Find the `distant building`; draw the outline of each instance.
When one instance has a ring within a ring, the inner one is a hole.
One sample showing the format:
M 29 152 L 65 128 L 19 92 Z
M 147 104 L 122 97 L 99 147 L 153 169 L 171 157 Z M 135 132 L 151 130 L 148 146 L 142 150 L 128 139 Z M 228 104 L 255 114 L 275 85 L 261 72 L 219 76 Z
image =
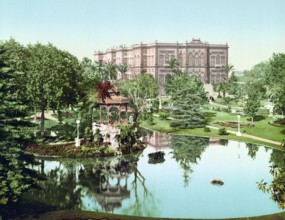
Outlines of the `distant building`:
M 115 48 L 109 49 L 104 52 L 98 51 L 94 53 L 94 61 L 112 62 L 116 64 L 126 64 L 130 69 L 124 74 L 123 78 L 132 79 L 136 75 L 143 71 L 143 70 L 152 75 L 157 81 L 161 89 L 161 93 L 163 93 L 165 82 L 165 75 L 173 73 L 167 63 L 170 59 L 178 59 L 180 70 L 185 71 L 192 75 L 196 75 L 198 77 L 206 84 L 214 84 L 222 82 L 227 78 L 227 74 L 221 67 L 228 64 L 228 44 L 210 44 L 207 42 L 203 42 L 199 39 L 192 39 L 192 41 L 183 43 L 158 43 L 158 42 L 147 44 L 142 43 L 133 45 L 130 48 L 122 45 Z

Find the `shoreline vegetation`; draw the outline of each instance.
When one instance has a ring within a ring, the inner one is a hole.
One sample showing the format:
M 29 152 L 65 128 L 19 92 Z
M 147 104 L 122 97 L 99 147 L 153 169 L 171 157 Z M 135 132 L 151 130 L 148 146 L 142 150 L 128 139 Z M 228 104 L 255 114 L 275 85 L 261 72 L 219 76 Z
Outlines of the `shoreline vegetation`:
M 281 146 L 282 142 L 281 141 L 279 145 L 275 140 L 266 139 L 268 142 L 263 141 L 261 137 L 249 135 L 245 133 L 241 136 L 237 136 L 234 130 L 226 130 L 230 132 L 226 134 L 221 135 L 218 130 L 224 126 L 217 127 L 217 124 L 223 124 L 223 122 L 216 122 L 210 123 L 206 127 L 207 129 L 203 128 L 187 129 L 179 129 L 170 127 L 170 123 L 166 120 L 162 120 L 158 117 L 154 117 L 152 124 L 145 120 L 141 123 L 140 127 L 151 131 L 160 132 L 175 135 L 195 136 L 213 138 L 233 140 L 241 141 L 274 148 L 280 150 L 285 151 L 284 146 Z M 99 145 L 90 147 L 87 143 L 86 145 L 86 139 L 80 147 L 76 147 L 74 142 L 61 143 L 47 144 L 32 144 L 28 146 L 25 151 L 32 154 L 37 157 L 45 158 L 60 157 L 80 158 L 93 157 L 104 157 L 120 155 L 120 152 L 110 146 L 110 143 L 106 142 Z M 142 143 L 134 150 L 138 151 L 142 150 L 146 147 L 146 143 Z M 268 124 L 269 127 L 272 124 Z M 249 128 L 253 128 L 250 125 Z M 215 127 L 211 125 L 215 125 Z

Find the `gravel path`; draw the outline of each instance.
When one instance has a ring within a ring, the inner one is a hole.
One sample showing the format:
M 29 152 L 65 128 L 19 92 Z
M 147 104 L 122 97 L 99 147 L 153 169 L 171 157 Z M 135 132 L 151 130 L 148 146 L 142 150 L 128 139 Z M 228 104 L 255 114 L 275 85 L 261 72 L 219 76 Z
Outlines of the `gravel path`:
M 255 136 L 242 133 L 241 136 L 257 140 L 262 141 L 268 143 L 279 145 L 281 145 L 281 142 L 279 142 L 263 138 Z M 236 134 L 238 132 L 230 130 L 227 129 L 227 132 L 232 134 Z M 214 129 L 218 130 L 220 128 L 212 126 L 206 126 L 212 129 Z

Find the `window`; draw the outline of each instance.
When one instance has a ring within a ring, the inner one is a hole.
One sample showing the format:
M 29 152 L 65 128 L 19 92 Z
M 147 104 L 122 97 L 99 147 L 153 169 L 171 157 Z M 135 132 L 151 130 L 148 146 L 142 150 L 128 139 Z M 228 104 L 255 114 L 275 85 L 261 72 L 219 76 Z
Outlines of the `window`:
M 221 64 L 225 65 L 225 56 L 222 56 L 221 59 Z
M 191 53 L 189 53 L 189 66 L 193 66 L 194 65 L 193 58 L 193 54 Z
M 213 66 L 215 65 L 216 61 L 215 56 L 211 56 L 211 61 L 210 65 Z
M 198 56 L 195 56 L 194 61 L 195 59 L 195 63 L 194 66 L 198 66 L 199 64 L 198 60 Z
M 169 60 L 169 54 L 166 54 L 165 57 L 165 63 L 166 65 Z
M 159 58 L 159 65 L 162 66 L 164 65 L 164 55 L 160 55 Z
M 217 55 L 216 58 L 216 64 L 221 64 L 221 60 L 220 55 Z
M 204 53 L 202 53 L 201 56 L 201 66 L 204 66 L 205 64 L 205 59 L 204 61 L 205 56 L 204 58 Z

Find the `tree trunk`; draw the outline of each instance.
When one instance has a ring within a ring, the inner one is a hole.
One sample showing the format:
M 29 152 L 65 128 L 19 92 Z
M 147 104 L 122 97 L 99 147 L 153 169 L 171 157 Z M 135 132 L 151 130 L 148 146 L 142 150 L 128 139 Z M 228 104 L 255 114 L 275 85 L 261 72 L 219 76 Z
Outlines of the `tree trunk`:
M 41 108 L 41 119 L 40 126 L 41 136 L 43 139 L 44 136 L 45 128 L 44 124 L 45 126 L 45 114 L 44 110 L 45 112 L 45 108 L 43 105 Z
M 134 110 L 133 125 L 134 128 L 138 126 L 138 122 L 139 114 L 138 110 L 135 106 Z

